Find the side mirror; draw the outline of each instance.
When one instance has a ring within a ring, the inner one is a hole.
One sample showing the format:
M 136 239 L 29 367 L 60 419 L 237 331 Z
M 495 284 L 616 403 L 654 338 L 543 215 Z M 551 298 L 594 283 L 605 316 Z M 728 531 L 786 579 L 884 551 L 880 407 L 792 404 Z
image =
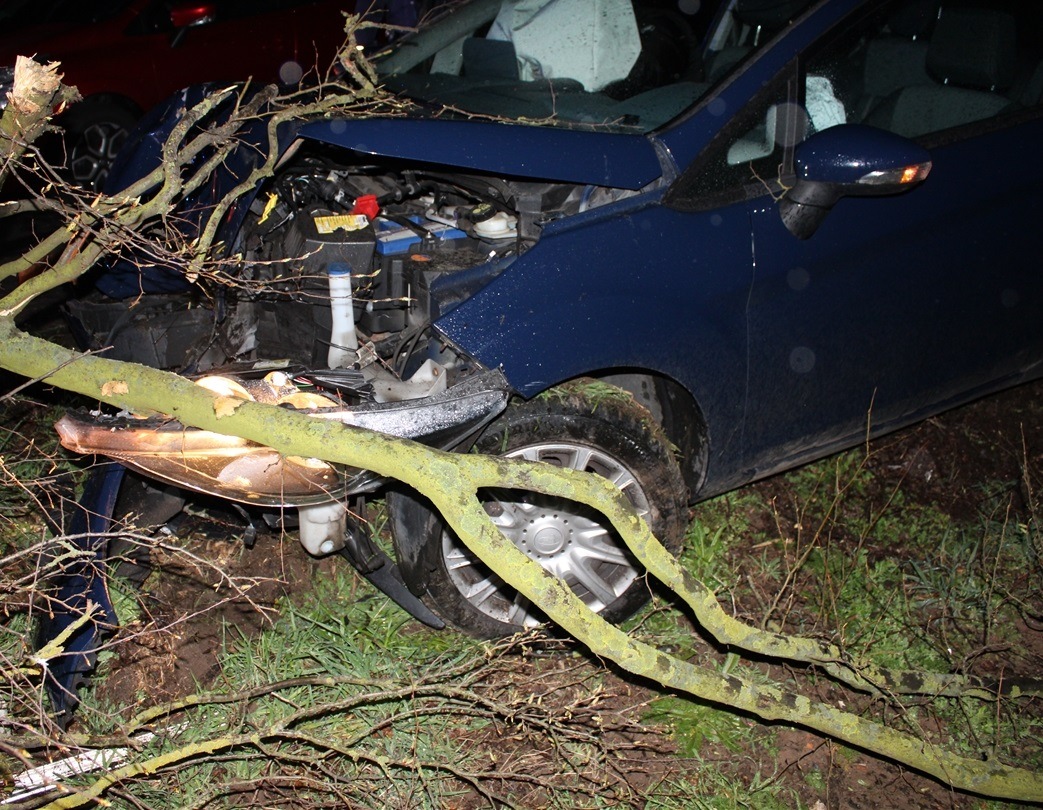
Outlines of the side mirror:
M 796 182 L 780 201 L 779 208 L 783 223 L 790 232 L 800 239 L 807 239 L 816 231 L 834 204 L 843 197 L 889 195 L 909 190 L 927 178 L 932 166 L 929 153 L 913 141 L 886 131 L 864 125 L 846 124 L 829 128 L 815 134 L 796 147 Z
M 175 30 L 171 43 L 172 48 L 177 47 L 183 39 L 188 29 L 212 23 L 216 18 L 216 4 L 207 0 L 198 0 L 194 2 L 175 2 L 170 9 L 170 21 Z

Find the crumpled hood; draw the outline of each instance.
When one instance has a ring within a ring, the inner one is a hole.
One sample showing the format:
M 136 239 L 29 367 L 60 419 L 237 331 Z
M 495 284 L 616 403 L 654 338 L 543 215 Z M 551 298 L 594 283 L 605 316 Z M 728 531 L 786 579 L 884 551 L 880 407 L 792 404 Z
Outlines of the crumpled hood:
M 662 169 L 652 143 L 645 135 L 614 134 L 482 121 L 410 118 L 317 121 L 300 128 L 299 137 L 335 145 L 373 156 L 417 161 L 516 177 L 639 190 L 661 176 Z

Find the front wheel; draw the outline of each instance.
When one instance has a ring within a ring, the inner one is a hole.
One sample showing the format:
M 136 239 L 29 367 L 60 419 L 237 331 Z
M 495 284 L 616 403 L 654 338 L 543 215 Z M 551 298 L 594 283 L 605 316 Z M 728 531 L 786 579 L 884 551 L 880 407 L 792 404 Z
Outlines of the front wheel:
M 626 392 L 604 384 L 587 381 L 564 385 L 532 401 L 513 405 L 476 441 L 476 451 L 596 473 L 616 483 L 662 543 L 672 550 L 678 550 L 685 527 L 686 488 L 668 442 L 651 415 Z M 581 504 L 534 493 L 494 490 L 481 493 L 490 520 L 521 550 L 565 582 L 592 609 L 613 623 L 628 617 L 647 600 L 649 590 L 643 573 L 623 542 L 601 514 Z M 403 532 L 422 531 L 423 535 L 417 563 L 403 566 L 411 585 L 447 622 L 482 638 L 500 637 L 540 624 L 544 619 L 535 607 L 491 571 L 417 498 L 397 493 L 388 499 L 393 532 L 402 557 Z

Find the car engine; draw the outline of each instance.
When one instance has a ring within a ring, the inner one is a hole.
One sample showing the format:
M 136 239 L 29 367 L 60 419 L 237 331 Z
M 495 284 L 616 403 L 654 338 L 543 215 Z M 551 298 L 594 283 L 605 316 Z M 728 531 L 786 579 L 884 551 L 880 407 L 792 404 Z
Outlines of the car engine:
M 637 192 L 592 185 L 533 181 L 462 171 L 441 165 L 381 159 L 379 164 L 343 148 L 302 140 L 292 147 L 274 177 L 259 189 L 223 258 L 217 259 L 213 271 L 187 288 L 175 262 L 166 270 L 184 292 L 154 293 L 116 300 L 97 295 L 67 302 L 70 319 L 80 345 L 111 357 L 195 376 L 216 372 L 245 377 L 262 375 L 272 370 L 307 371 L 302 380 L 347 402 L 395 402 L 433 396 L 481 369 L 428 329 L 432 322 L 500 274 L 537 242 L 548 223 L 610 203 Z

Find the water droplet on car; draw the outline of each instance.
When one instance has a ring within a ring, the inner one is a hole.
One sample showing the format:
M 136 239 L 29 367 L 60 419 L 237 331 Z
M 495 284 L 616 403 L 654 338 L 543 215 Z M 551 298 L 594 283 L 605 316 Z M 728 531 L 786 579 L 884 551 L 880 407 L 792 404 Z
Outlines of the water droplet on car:
M 814 368 L 816 361 L 815 353 L 811 348 L 800 346 L 793 349 L 789 357 L 790 367 L 796 372 L 802 374 L 808 373 Z
M 787 275 L 787 282 L 791 289 L 798 291 L 805 289 L 810 284 L 810 275 L 807 270 L 801 267 L 795 267 L 790 269 Z
M 303 77 L 304 73 L 303 69 L 300 64 L 293 60 L 289 60 L 280 66 L 278 75 L 281 83 L 287 85 L 295 85 L 299 83 Z

